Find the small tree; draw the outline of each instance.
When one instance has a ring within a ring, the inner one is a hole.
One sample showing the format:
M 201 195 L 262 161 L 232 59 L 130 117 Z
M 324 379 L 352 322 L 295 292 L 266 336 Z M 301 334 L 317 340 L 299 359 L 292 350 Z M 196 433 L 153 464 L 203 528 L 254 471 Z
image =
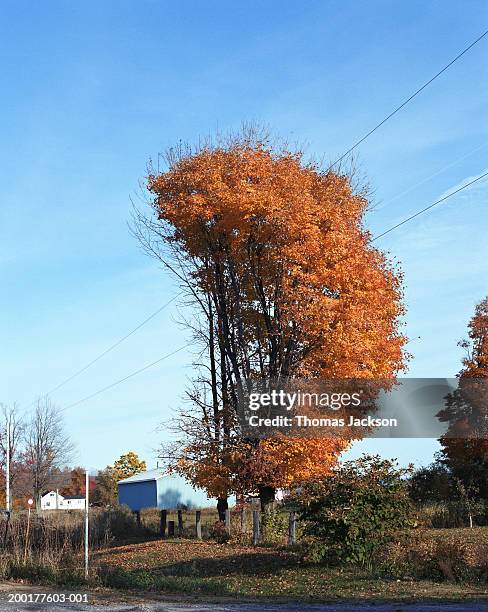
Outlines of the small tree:
M 11 503 L 13 502 L 13 496 L 17 495 L 21 492 L 23 466 L 22 461 L 22 443 L 25 429 L 25 425 L 19 413 L 18 405 L 14 404 L 9 406 L 0 403 L 0 417 L 1 421 L 0 430 L 0 468 L 3 472 L 2 477 L 2 481 L 5 481 L 6 464 L 7 449 L 8 449 L 10 458 L 10 487 L 12 496 Z M 9 430 L 9 439 L 7 439 L 7 430 Z M 2 482 L 2 489 L 5 484 Z
M 123 455 L 121 455 L 119 459 L 114 462 L 113 468 L 117 480 L 121 480 L 129 477 L 146 470 L 146 463 L 144 460 L 140 460 L 137 454 L 131 451 Z
M 118 481 L 127 478 L 143 471 L 146 469 L 146 461 L 140 460 L 137 454 L 132 451 L 122 455 L 114 462 L 113 466 L 107 466 L 104 470 L 100 470 L 97 475 L 93 498 L 93 501 L 109 505 L 115 505 L 118 499 L 117 488 Z
M 441 461 L 436 461 L 430 465 L 417 469 L 413 474 L 409 481 L 409 493 L 411 498 L 416 504 L 421 505 L 448 501 L 450 499 L 452 490 L 451 475 L 449 469 Z
M 485 297 L 476 307 L 468 326 L 469 339 L 462 340 L 459 344 L 466 352 L 462 368 L 458 375 L 459 384 L 457 389 L 447 396 L 445 405 L 438 415 L 440 420 L 448 423 L 448 430 L 440 439 L 442 447 L 442 460 L 448 467 L 453 476 L 459 479 L 468 490 L 478 489 L 480 498 L 488 500 L 488 440 L 487 436 L 488 408 L 488 297 Z M 478 435 L 473 434 L 478 430 Z
M 63 496 L 76 495 L 86 495 L 86 472 L 85 468 L 79 466 L 69 470 L 69 483 L 65 486 L 60 491 Z
M 63 420 L 60 410 L 47 399 L 38 401 L 33 414 L 26 427 L 25 436 L 25 461 L 27 465 L 32 489 L 38 508 L 40 505 L 40 501 L 43 491 L 48 487 L 61 484 L 59 480 L 61 469 L 69 462 L 74 447 L 64 430 Z
M 410 525 L 414 510 L 409 499 L 405 477 L 411 470 L 397 468 L 397 462 L 383 459 L 378 456 L 365 456 L 357 460 L 344 463 L 327 478 L 307 482 L 294 497 L 301 519 L 305 521 L 305 534 L 313 538 L 312 551 L 314 559 L 365 565 L 371 560 L 378 549 L 391 539 L 395 531 Z
M 470 528 L 473 528 L 473 518 L 479 518 L 483 516 L 486 510 L 484 501 L 479 498 L 479 491 L 474 487 L 468 487 L 459 479 L 455 477 L 453 480 L 453 498 L 459 509 L 462 518 L 468 522 Z
M 95 480 L 95 486 L 92 498 L 93 502 L 112 506 L 117 503 L 117 482 L 113 470 L 109 465 L 107 468 L 99 471 Z

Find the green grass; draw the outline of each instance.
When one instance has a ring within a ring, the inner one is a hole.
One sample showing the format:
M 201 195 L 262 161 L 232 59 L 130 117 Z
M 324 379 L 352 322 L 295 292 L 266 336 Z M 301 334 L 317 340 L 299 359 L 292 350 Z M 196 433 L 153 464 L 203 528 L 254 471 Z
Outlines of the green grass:
M 178 539 L 166 540 L 154 539 L 119 542 L 92 554 L 91 561 L 92 573 L 86 586 L 93 589 L 103 586 L 122 591 L 159 593 L 206 597 L 295 599 L 308 600 L 359 600 L 380 601 L 488 599 L 488 527 L 471 529 L 416 529 L 383 550 L 383 559 L 367 571 L 349 567 L 333 568 L 304 562 L 300 550 L 272 545 L 257 547 L 234 541 L 227 544 L 219 544 L 210 540 Z M 81 551 L 73 550 L 66 559 L 30 558 L 25 566 L 22 559 L 6 552 L 0 556 L 0 573 L 5 578 L 30 582 L 34 584 L 79 585 L 85 584 L 82 568 L 83 562 Z
M 241 597 L 274 598 L 317 600 L 357 599 L 364 600 L 432 600 L 488 599 L 488 585 L 486 580 L 472 580 L 463 582 L 416 580 L 408 576 L 386 577 L 385 572 L 365 571 L 349 568 L 331 568 L 302 562 L 298 554 L 288 549 L 256 548 L 234 544 L 219 544 L 189 540 L 171 540 L 135 544 L 101 552 L 96 560 L 103 568 L 101 574 L 104 585 L 120 589 L 151 590 L 157 592 Z M 488 542 L 488 529 L 472 530 L 428 530 L 421 535 L 428 542 L 447 538 L 471 541 L 479 545 L 480 541 Z
M 435 600 L 488 599 L 488 591 L 486 587 L 424 581 L 413 581 L 387 580 L 373 577 L 365 572 L 310 567 L 283 571 L 276 575 L 261 577 L 240 574 L 218 578 L 214 577 L 166 576 L 157 575 L 148 570 L 137 570 L 130 572 L 120 570 L 104 583 L 112 588 L 150 590 L 168 593 L 194 594 L 219 596 L 321 600 L 369 600 L 373 601 L 388 600 Z

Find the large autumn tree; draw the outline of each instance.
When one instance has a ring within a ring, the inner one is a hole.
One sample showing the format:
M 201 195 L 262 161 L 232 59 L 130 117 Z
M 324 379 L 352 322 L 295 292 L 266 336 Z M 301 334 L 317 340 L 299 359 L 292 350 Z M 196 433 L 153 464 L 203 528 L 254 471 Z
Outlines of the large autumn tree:
M 459 342 L 466 352 L 462 369 L 458 374 L 459 388 L 447 398 L 446 405 L 440 413 L 440 418 L 449 424 L 448 431 L 441 439 L 443 460 L 454 476 L 460 479 L 466 487 L 475 489 L 483 497 L 488 499 L 488 439 L 486 435 L 486 424 L 483 431 L 478 431 L 478 436 L 471 436 L 481 424 L 485 424 L 488 413 L 488 296 L 476 306 L 474 315 L 468 324 L 468 339 Z
M 327 474 L 348 442 L 344 440 L 295 440 L 279 438 L 258 443 L 242 439 L 236 416 L 249 379 L 285 380 L 294 377 L 353 378 L 391 379 L 403 366 L 405 337 L 399 332 L 399 319 L 403 312 L 400 274 L 380 251 L 372 246 L 362 222 L 368 205 L 367 197 L 353 189 L 349 175 L 322 170 L 317 163 L 305 161 L 303 154 L 272 143 L 252 128 L 232 137 L 204 144 L 194 149 L 180 147 L 169 152 L 165 172 L 150 172 L 146 183 L 154 216 L 136 215 L 135 232 L 147 251 L 159 258 L 175 274 L 198 312 L 191 324 L 201 348 L 197 380 L 203 384 L 189 395 L 195 409 L 179 422 L 187 444 L 178 439 L 179 467 L 192 481 L 222 498 L 242 487 L 259 492 L 262 502 L 273 500 L 276 487 L 288 487 L 301 478 Z

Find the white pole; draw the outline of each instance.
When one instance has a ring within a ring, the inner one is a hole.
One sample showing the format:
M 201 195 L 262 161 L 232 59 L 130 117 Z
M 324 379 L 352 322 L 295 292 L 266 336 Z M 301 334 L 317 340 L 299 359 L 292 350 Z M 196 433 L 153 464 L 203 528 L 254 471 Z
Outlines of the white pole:
M 10 510 L 10 419 L 8 414 L 6 425 L 6 509 L 8 513 Z
M 89 475 L 87 469 L 85 476 L 85 530 L 85 578 L 88 578 L 88 557 L 89 535 Z
M 31 508 L 29 504 L 28 513 L 27 525 L 25 541 L 24 554 L 24 566 L 26 563 L 27 552 L 28 544 L 30 520 L 30 518 Z

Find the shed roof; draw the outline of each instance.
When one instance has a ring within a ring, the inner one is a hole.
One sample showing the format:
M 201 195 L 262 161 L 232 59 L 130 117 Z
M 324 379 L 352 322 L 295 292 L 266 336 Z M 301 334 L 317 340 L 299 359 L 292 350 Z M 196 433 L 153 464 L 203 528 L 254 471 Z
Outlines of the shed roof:
M 158 480 L 166 475 L 165 474 L 164 470 L 158 469 L 152 469 L 137 474 L 122 480 L 118 481 L 118 484 L 134 483 L 139 482 L 143 482 L 147 481 Z

